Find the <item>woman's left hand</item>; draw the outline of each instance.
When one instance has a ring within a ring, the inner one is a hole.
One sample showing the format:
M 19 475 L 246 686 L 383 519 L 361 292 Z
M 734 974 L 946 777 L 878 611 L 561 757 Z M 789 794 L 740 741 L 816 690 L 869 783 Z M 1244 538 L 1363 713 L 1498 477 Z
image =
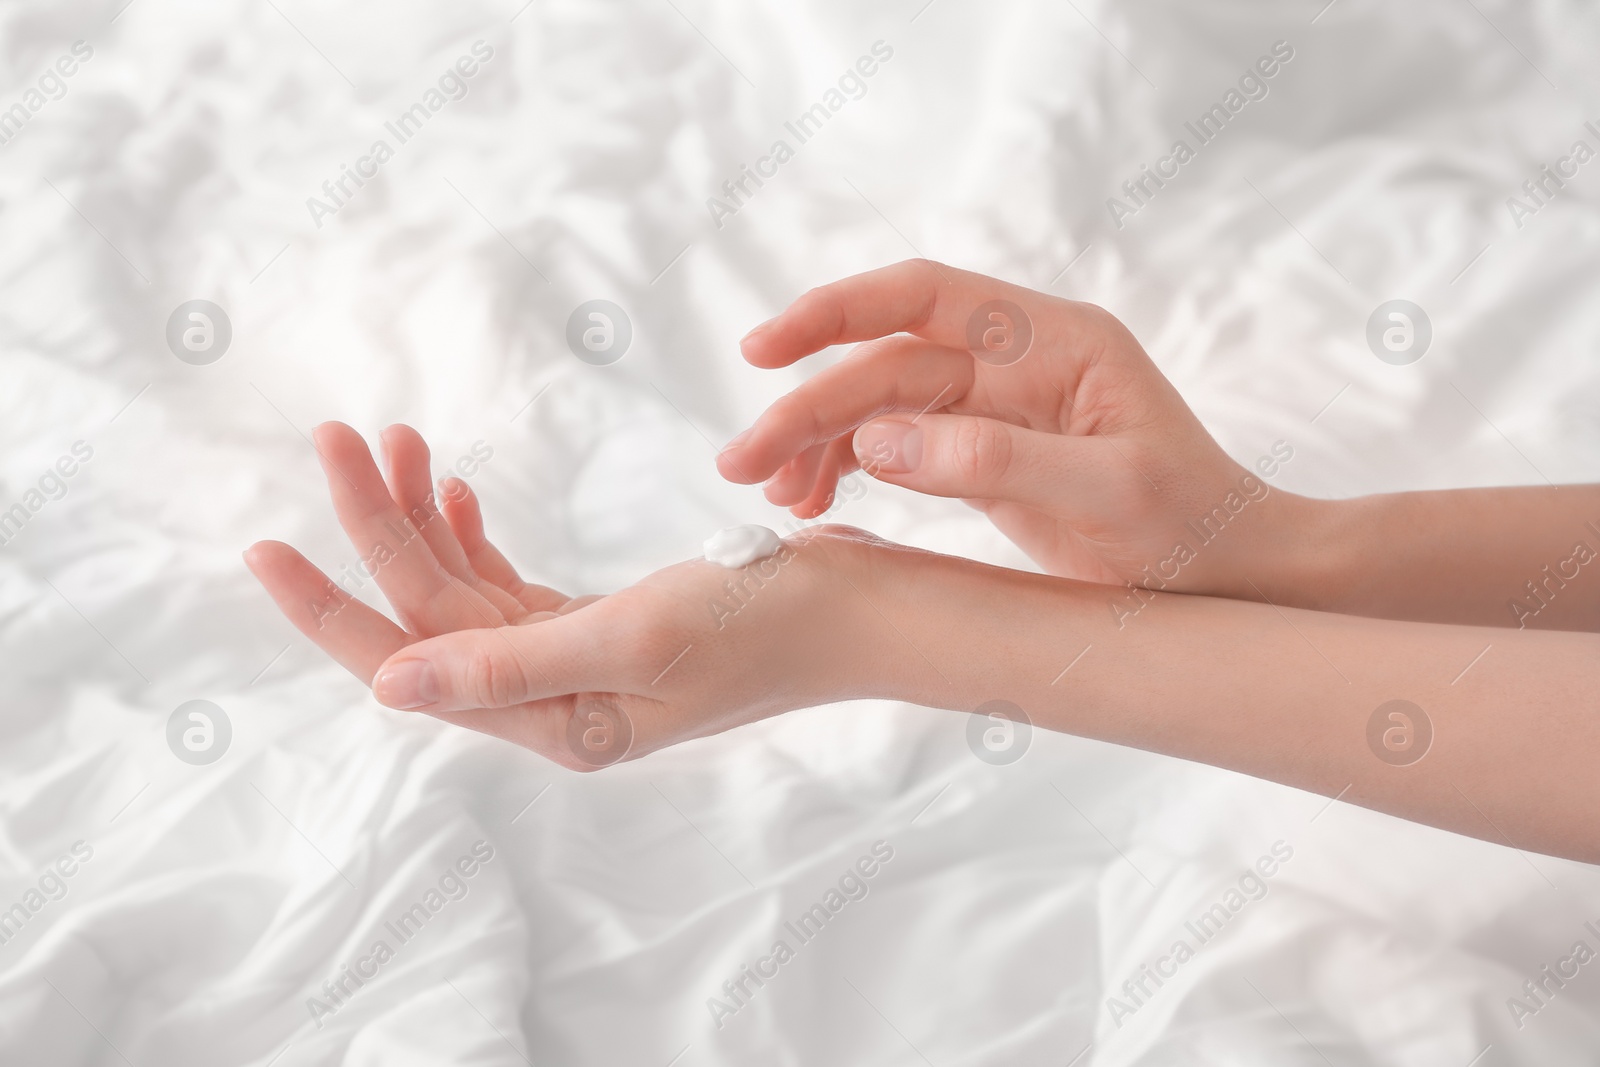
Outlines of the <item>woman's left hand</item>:
M 419 711 L 525 746 L 571 769 L 591 769 L 798 707 L 871 693 L 884 673 L 876 643 L 881 625 L 871 600 L 883 560 L 913 554 L 849 527 L 817 526 L 786 542 L 779 554 L 734 571 L 698 559 L 676 564 L 612 595 L 573 597 L 525 581 L 485 536 L 478 500 L 462 480 L 446 479 L 439 502 L 432 492 L 427 445 L 414 429 L 395 425 L 382 434 L 387 483 L 356 430 L 330 422 L 313 433 L 339 520 L 400 619 L 398 624 L 347 594 L 291 546 L 262 541 L 245 552 L 246 562 L 291 622 L 391 707 Z

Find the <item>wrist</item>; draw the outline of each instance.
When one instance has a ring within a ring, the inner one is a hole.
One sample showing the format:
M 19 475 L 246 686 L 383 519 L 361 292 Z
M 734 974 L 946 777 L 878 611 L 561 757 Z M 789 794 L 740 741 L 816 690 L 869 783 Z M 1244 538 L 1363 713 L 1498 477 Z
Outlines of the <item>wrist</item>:
M 819 649 L 805 669 L 807 697 L 798 707 L 856 699 L 909 699 L 915 672 L 907 657 L 916 658 L 906 639 L 906 612 L 910 599 L 928 587 L 928 562 L 949 558 L 890 542 L 857 528 L 833 523 L 810 527 L 793 541 L 801 558 L 810 560 L 811 589 L 808 595 L 812 608 L 789 620 L 800 628 L 797 638 Z
M 1111 617 L 1104 594 L 1121 590 L 1009 569 L 891 544 L 873 555 L 870 606 L 864 605 L 872 635 L 860 696 L 899 700 L 935 708 L 970 712 L 989 700 L 1005 699 L 1025 708 L 1034 707 L 1060 667 L 1040 673 L 1064 649 L 1063 665 L 1085 647 L 1090 631 L 1103 630 Z
M 1250 536 L 1240 541 L 1229 567 L 1234 577 L 1224 595 L 1234 599 L 1259 601 L 1314 610 L 1335 611 L 1347 598 L 1353 576 L 1346 557 L 1349 502 L 1313 498 L 1275 489 L 1269 493 L 1250 528 Z

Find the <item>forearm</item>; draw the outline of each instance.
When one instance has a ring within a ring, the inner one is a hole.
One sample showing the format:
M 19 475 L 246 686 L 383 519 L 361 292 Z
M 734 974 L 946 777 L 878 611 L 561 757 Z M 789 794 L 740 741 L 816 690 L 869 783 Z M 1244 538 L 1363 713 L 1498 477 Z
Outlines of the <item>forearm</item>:
M 1121 627 L 1106 602 L 1119 591 L 935 556 L 918 558 L 875 587 L 882 614 L 880 672 L 872 693 L 968 712 L 995 698 L 1015 702 L 1036 725 L 1217 765 L 1503 844 L 1600 862 L 1600 835 L 1592 814 L 1600 808 L 1600 780 L 1592 771 L 1600 740 L 1600 637 L 1573 633 L 1487 631 L 1471 627 L 1365 619 L 1210 598 L 1159 594 Z M 1369 743 L 1369 722 L 1379 707 L 1396 698 L 1414 702 L 1433 725 L 1432 744 L 1421 759 L 1404 767 L 1385 761 Z
M 1260 595 L 1277 604 L 1376 617 L 1516 628 L 1600 631 L 1600 485 L 1515 487 L 1383 494 L 1342 501 L 1319 501 L 1283 494 L 1269 530 L 1261 530 L 1257 584 Z

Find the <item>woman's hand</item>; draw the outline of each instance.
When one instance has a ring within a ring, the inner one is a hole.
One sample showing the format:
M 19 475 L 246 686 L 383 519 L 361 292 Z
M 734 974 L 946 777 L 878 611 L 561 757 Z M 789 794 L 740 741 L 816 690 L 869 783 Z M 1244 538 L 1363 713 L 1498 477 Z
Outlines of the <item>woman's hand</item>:
M 296 550 L 280 542 L 262 541 L 245 552 L 246 562 L 291 622 L 393 708 L 417 710 L 522 745 L 572 769 L 587 770 L 784 711 L 875 691 L 871 594 L 874 553 L 909 553 L 846 527 L 818 527 L 788 541 L 778 555 L 734 571 L 697 559 L 667 568 L 616 594 L 573 598 L 523 580 L 486 538 L 477 498 L 460 479 L 446 479 L 438 506 L 431 488 L 427 445 L 411 427 L 393 426 L 383 433 L 387 485 L 360 435 L 345 425 L 328 422 L 314 434 L 339 521 L 399 617 L 399 625 L 342 591 Z
M 743 355 L 756 367 L 782 367 L 836 343 L 863 342 L 848 356 L 776 402 L 718 457 L 722 475 L 741 484 L 765 481 L 768 499 L 808 518 L 827 510 L 840 477 L 859 467 L 879 480 L 971 503 L 1050 573 L 1086 580 L 1260 599 L 1251 579 L 1271 595 L 1289 538 L 1280 534 L 1311 501 L 1274 491 L 1223 453 L 1127 329 L 1106 311 L 924 261 L 909 261 L 814 289 L 743 339 Z
M 818 528 L 768 562 L 735 571 L 696 560 L 673 566 L 611 596 L 572 599 L 522 580 L 484 537 L 477 502 L 459 480 L 446 482 L 442 518 L 430 498 L 427 449 L 416 432 L 397 426 L 384 433 L 388 486 L 355 431 L 330 423 L 315 434 L 339 518 L 403 625 L 350 598 L 289 546 L 265 541 L 247 551 L 248 564 L 297 626 L 391 706 L 412 708 L 525 746 L 573 769 L 590 769 L 793 708 L 850 697 L 879 696 L 965 711 L 1003 700 L 1013 720 L 1210 763 L 1518 847 L 1597 862 L 1600 844 L 1590 816 L 1600 799 L 1591 764 L 1600 742 L 1592 695 L 1600 689 L 1600 638 L 1585 634 L 1500 631 L 1488 651 L 1476 628 L 1374 620 L 1213 598 L 1152 593 L 1150 614 L 1125 629 L 1103 607 L 1116 590 L 891 546 L 847 528 Z M 1397 705 L 1417 728 L 1415 749 L 1394 750 L 1378 734 Z

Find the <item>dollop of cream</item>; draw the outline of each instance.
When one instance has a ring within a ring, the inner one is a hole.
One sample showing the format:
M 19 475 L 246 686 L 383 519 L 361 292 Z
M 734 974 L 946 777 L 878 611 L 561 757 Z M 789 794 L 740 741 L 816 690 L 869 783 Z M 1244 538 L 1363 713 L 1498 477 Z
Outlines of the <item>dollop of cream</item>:
M 778 552 L 783 543 L 774 531 L 761 525 L 747 524 L 723 529 L 714 534 L 704 542 L 703 550 L 706 561 L 728 568 L 740 568 Z

